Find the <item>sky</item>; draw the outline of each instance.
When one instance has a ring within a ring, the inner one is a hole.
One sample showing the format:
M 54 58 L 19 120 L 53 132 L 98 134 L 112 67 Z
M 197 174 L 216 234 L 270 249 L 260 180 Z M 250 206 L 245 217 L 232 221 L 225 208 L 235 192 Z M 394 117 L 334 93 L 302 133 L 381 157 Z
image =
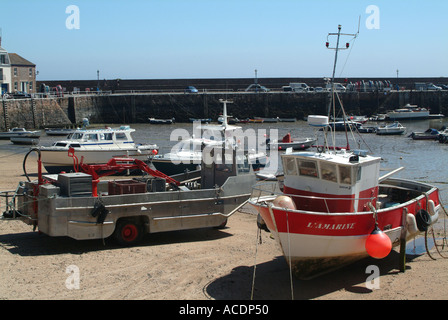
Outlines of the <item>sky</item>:
M 396 77 L 398 72 L 399 77 L 448 77 L 448 24 L 446 20 L 448 0 L 343 0 L 155 0 L 1 0 L 0 10 L 1 46 L 9 52 L 17 53 L 37 65 L 38 80 L 85 80 L 96 79 L 98 70 L 100 79 L 241 78 L 253 78 L 256 70 L 258 77 L 330 77 L 333 69 L 334 50 L 326 49 L 327 33 L 336 33 L 340 23 L 343 33 L 357 33 L 359 20 L 359 35 L 355 38 L 343 36 L 340 44 L 350 43 L 349 49 L 338 52 L 337 77 Z M 336 37 L 329 36 L 330 47 L 336 46 Z

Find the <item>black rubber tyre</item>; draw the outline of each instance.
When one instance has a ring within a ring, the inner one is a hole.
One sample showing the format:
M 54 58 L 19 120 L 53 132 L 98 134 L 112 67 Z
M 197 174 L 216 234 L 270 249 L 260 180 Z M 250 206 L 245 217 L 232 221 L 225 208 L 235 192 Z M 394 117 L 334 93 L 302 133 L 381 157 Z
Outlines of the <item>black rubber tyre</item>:
M 138 223 L 134 221 L 130 220 L 118 220 L 113 236 L 114 240 L 119 244 L 123 246 L 131 246 L 136 244 L 142 240 L 143 234 L 143 230 L 142 226 Z

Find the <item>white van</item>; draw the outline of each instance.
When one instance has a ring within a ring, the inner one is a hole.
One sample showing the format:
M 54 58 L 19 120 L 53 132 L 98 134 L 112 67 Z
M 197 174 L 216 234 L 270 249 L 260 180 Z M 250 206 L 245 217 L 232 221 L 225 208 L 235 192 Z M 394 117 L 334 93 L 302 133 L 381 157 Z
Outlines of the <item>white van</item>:
M 305 92 L 309 91 L 309 86 L 305 83 L 290 83 L 289 85 L 292 89 L 292 91 L 297 92 Z

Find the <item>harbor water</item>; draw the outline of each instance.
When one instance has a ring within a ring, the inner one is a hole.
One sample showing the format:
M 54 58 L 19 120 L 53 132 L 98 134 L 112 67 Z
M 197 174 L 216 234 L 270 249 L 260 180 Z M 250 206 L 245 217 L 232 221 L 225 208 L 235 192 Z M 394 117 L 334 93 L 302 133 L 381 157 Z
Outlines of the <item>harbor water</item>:
M 421 132 L 431 128 L 440 129 L 444 126 L 448 126 L 448 119 L 440 119 L 436 120 L 401 121 L 402 125 L 406 127 L 406 133 L 402 135 L 380 136 L 373 133 L 348 133 L 348 139 L 351 149 L 359 149 L 366 150 L 369 154 L 382 157 L 380 176 L 400 167 L 406 168 L 395 174 L 394 177 L 414 180 L 434 185 L 440 189 L 442 203 L 446 206 L 448 202 L 448 144 L 443 144 L 433 140 L 414 140 L 407 136 L 413 132 Z M 130 124 L 131 128 L 136 129 L 133 135 L 135 143 L 156 143 L 159 147 L 159 154 L 170 152 L 172 147 L 177 144 L 180 137 L 179 133 L 184 132 L 193 133 L 193 123 L 178 123 L 167 125 Z M 245 134 L 250 135 L 256 134 L 258 140 L 266 134 L 274 138 L 276 133 L 279 140 L 289 132 L 293 138 L 317 137 L 317 144 L 323 144 L 323 134 L 310 126 L 304 120 L 294 122 L 263 123 L 251 124 L 239 124 Z M 31 146 L 14 145 L 8 140 L 0 140 L 0 158 L 10 154 L 26 154 Z M 47 136 L 43 131 L 40 140 L 40 145 L 50 145 L 57 140 L 63 140 L 65 137 L 55 136 Z M 346 147 L 346 132 L 336 132 L 336 146 Z M 364 126 L 377 126 L 385 123 L 368 122 Z M 114 128 L 120 125 L 109 125 Z M 283 170 L 279 166 L 278 171 Z M 277 165 L 281 166 L 280 160 Z

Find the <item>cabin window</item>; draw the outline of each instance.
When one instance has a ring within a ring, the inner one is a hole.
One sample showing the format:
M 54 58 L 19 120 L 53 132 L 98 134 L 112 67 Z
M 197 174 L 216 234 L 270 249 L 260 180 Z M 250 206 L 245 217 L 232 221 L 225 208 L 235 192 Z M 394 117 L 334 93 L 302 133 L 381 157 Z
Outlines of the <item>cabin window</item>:
M 101 133 L 100 136 L 100 140 L 112 140 L 112 133 Z
M 355 172 L 354 170 L 355 175 L 355 179 L 357 182 L 361 180 L 361 176 L 362 168 L 361 166 L 360 166 L 356 168 L 355 166 Z
M 125 133 L 122 133 L 118 132 L 117 134 L 116 132 L 116 140 L 127 140 Z
M 74 143 L 70 144 L 70 147 L 73 148 L 79 148 L 80 146 L 80 144 L 78 143 Z
M 65 147 L 66 145 L 66 143 L 58 142 L 57 141 L 54 145 L 54 146 L 59 147 Z
M 301 176 L 318 177 L 317 167 L 317 163 L 315 161 L 311 161 L 299 160 L 298 162 L 299 172 Z
M 285 158 L 284 162 L 284 166 L 285 172 L 287 175 L 297 175 L 297 171 L 296 167 L 295 160 L 294 158 Z
M 84 137 L 84 141 L 98 141 L 98 135 L 96 134 L 85 134 Z
M 72 133 L 74 134 L 70 134 L 68 137 L 68 139 L 79 140 L 77 139 L 82 139 L 83 135 L 82 133 Z
M 321 162 L 320 163 L 320 168 L 321 178 L 324 180 L 335 182 L 337 182 L 337 176 L 336 165 L 331 163 Z
M 347 184 L 351 184 L 352 182 L 351 171 L 351 167 L 349 166 L 344 166 L 340 165 L 339 168 L 339 177 L 340 183 Z

